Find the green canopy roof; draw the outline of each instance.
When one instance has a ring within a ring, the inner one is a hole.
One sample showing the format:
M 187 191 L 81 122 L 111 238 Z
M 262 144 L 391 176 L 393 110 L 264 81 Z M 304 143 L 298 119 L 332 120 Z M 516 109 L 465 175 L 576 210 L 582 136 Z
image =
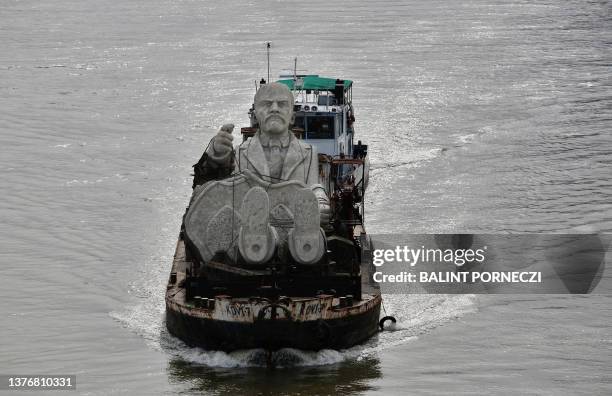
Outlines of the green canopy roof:
M 301 89 L 316 90 L 327 90 L 334 91 L 336 83 L 336 79 L 332 78 L 319 77 L 318 75 L 309 75 L 307 76 L 298 76 L 298 81 L 300 78 L 303 82 Z M 287 85 L 291 90 L 295 89 L 293 79 L 287 79 L 285 80 L 280 80 L 277 82 Z M 352 80 L 343 80 L 345 90 L 352 86 Z

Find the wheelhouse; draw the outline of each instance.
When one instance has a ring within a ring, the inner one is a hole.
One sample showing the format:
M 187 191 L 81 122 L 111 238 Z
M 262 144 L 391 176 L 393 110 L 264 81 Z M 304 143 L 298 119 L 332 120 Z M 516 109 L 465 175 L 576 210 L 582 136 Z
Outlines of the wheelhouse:
M 289 79 L 282 79 L 277 81 L 286 85 L 293 91 L 295 100 L 294 107 L 295 121 L 293 127 L 294 133 L 311 144 L 317 147 L 319 153 L 333 156 L 352 156 L 353 134 L 352 124 L 354 120 L 352 104 L 352 80 L 346 80 L 321 77 L 317 75 L 299 75 Z

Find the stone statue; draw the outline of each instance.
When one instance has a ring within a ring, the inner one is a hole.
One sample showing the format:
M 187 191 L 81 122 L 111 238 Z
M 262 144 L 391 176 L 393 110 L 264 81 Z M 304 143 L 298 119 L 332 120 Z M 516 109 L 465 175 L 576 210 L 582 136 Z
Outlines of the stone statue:
M 238 253 L 248 264 L 261 264 L 271 259 L 275 253 L 282 255 L 287 249 L 295 261 L 302 264 L 312 264 L 318 262 L 325 252 L 325 235 L 321 227 L 328 225 L 330 213 L 329 200 L 319 180 L 318 158 L 316 148 L 296 138 L 289 128 L 294 121 L 293 107 L 294 101 L 293 94 L 285 85 L 278 83 L 262 84 L 254 98 L 254 114 L 260 128 L 255 135 L 238 146 L 236 156 L 233 147 L 232 124 L 225 124 L 211 141 L 199 162 L 195 165 L 194 194 L 185 222 L 187 236 L 198 249 L 205 260 L 220 251 L 225 251 L 231 259 L 236 259 Z

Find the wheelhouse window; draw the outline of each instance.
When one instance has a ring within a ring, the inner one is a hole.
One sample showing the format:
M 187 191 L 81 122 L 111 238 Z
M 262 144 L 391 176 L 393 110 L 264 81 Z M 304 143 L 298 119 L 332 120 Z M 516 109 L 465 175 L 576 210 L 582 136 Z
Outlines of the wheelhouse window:
M 318 98 L 318 105 L 320 106 L 324 106 L 337 105 L 337 102 L 334 96 L 328 95 L 320 95 Z
M 303 116 L 296 116 L 294 122 L 293 126 L 294 128 L 298 128 L 304 130 L 306 129 L 305 124 L 305 117 Z
M 307 131 L 306 133 L 307 139 L 334 139 L 334 116 L 308 116 L 307 119 Z
M 299 115 L 295 117 L 294 128 L 300 128 L 304 130 L 306 139 L 335 139 L 335 132 L 338 116 L 318 115 Z

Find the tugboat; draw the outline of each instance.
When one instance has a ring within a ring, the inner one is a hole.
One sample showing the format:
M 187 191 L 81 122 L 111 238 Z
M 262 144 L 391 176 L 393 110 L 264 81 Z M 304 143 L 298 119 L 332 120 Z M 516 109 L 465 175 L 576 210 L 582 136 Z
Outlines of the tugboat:
M 326 252 L 319 264 L 306 266 L 275 259 L 255 268 L 241 265 L 224 255 L 217 255 L 207 260 L 200 258 L 182 226 L 166 291 L 166 324 L 169 332 L 189 345 L 211 350 L 233 351 L 239 349 L 262 348 L 272 351 L 286 347 L 306 350 L 345 349 L 365 341 L 377 332 L 385 320 L 379 321 L 382 298 L 378 285 L 372 281 L 371 244 L 364 227 L 364 197 L 368 175 L 367 145 L 354 141 L 354 112 L 352 102 L 352 81 L 315 75 L 295 75 L 282 79 L 278 82 L 286 85 L 293 93 L 295 121 L 291 130 L 295 136 L 318 148 L 319 179 L 329 197 L 331 213 L 329 226 L 326 230 Z M 251 125 L 240 130 L 245 141 L 256 133 L 257 125 L 253 106 L 249 112 Z

